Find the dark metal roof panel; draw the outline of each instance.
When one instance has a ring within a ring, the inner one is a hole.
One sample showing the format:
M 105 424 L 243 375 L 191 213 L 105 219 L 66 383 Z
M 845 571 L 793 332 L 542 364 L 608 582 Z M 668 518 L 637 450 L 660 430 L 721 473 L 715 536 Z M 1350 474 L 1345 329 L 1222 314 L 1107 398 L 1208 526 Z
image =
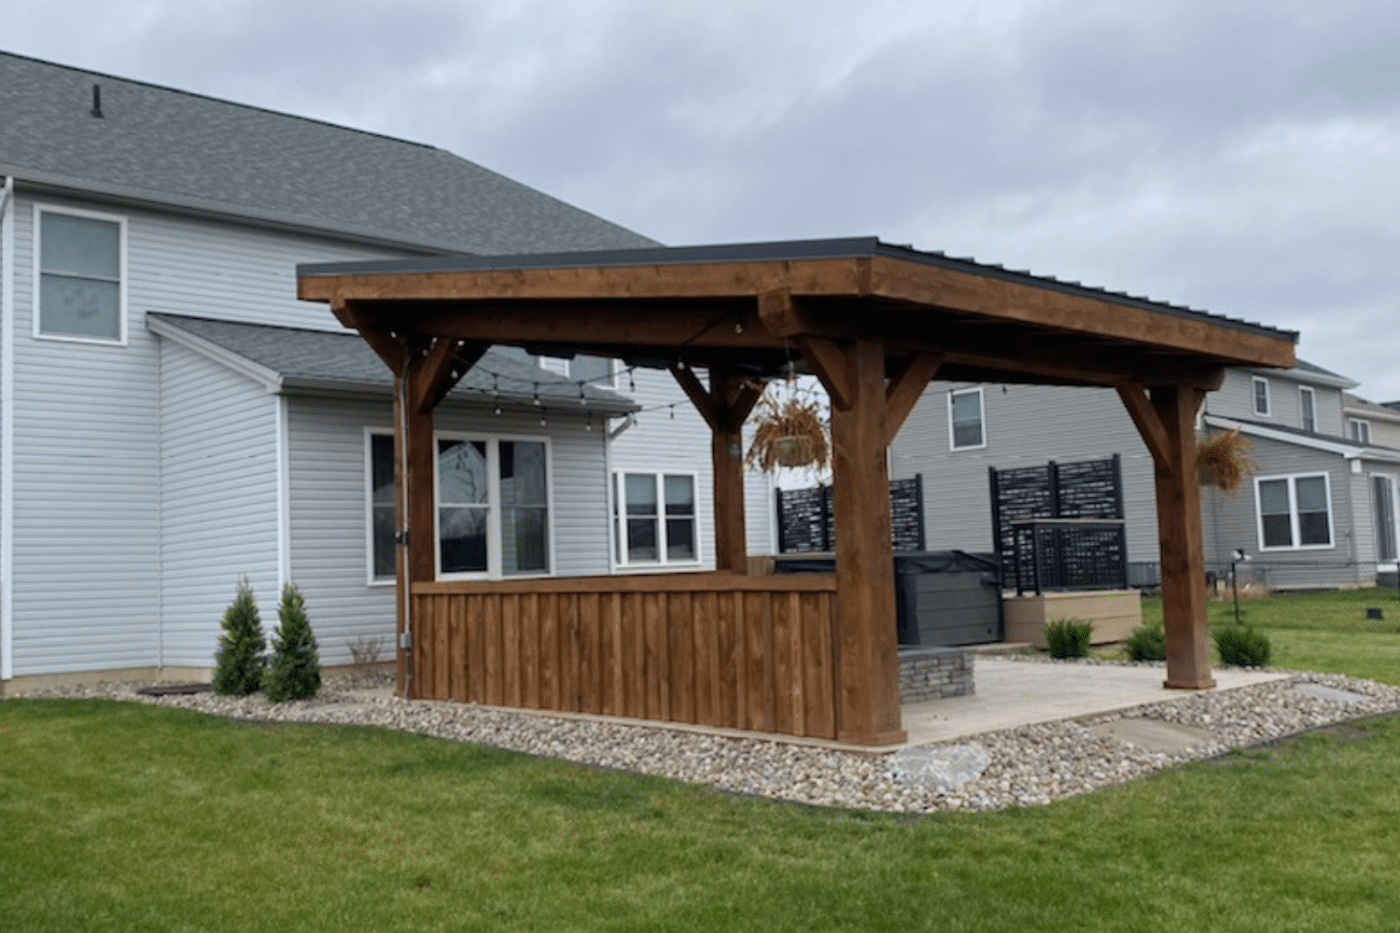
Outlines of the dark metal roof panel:
M 296 270 L 299 277 L 392 273 L 472 271 L 749 262 L 774 262 L 833 259 L 857 259 L 883 256 L 1104 301 L 1160 313 L 1206 320 L 1212 323 L 1296 341 L 1297 333 L 1155 300 L 987 264 L 934 251 L 918 251 L 911 247 L 885 243 L 873 236 L 844 238 L 595 251 L 505 255 L 451 255 L 398 260 L 302 265 Z

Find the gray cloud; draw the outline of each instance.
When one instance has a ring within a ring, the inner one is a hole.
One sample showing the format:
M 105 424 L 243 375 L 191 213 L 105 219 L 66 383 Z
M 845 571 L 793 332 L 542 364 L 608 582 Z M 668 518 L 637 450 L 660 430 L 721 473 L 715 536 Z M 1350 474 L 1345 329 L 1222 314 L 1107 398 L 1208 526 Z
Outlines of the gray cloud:
M 1393 63 L 1400 8 L 1383 0 L 1143 0 L 1013 0 L 939 3 L 725 0 L 683 5 L 620 0 L 409 0 L 331 4 L 320 0 L 152 0 L 138 6 L 55 0 L 6 18 L 7 49 L 430 142 L 671 243 L 870 234 L 1301 330 L 1304 356 L 1363 381 L 1363 393 L 1400 399 L 1399 338 L 1391 336 L 1400 300 L 1393 259 L 1400 247 L 1400 71 Z

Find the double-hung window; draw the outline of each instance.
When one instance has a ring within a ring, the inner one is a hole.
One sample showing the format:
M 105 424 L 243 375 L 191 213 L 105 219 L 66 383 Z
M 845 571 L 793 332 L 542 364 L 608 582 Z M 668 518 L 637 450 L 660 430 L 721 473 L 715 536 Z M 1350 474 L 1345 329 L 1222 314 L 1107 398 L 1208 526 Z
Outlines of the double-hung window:
M 87 212 L 63 211 L 37 207 L 35 213 L 38 237 L 36 260 L 38 282 L 35 335 L 97 342 L 120 343 L 125 341 L 124 284 L 125 224 L 124 219 Z
M 534 360 L 542 369 L 594 387 L 612 389 L 616 384 L 616 366 L 612 358 L 580 354 L 570 358 L 542 356 L 532 358 L 521 349 L 509 354 L 514 358 L 526 361 Z
M 950 391 L 948 395 L 949 413 L 950 450 L 981 448 L 985 446 L 983 393 L 980 387 Z
M 1382 475 L 1372 475 L 1372 500 L 1376 542 L 1376 558 L 1378 562 L 1390 563 L 1397 561 L 1397 519 L 1395 481 L 1393 477 Z
M 395 534 L 396 525 L 394 444 L 392 432 L 368 432 L 368 462 L 367 479 L 369 491 L 368 511 L 370 583 L 393 581 L 396 573 Z
M 1267 550 L 1331 547 L 1333 542 L 1330 511 L 1330 486 L 1327 474 L 1256 478 L 1255 482 L 1260 549 Z
M 543 440 L 454 437 L 438 436 L 435 441 L 436 527 L 434 533 L 437 574 L 442 577 L 535 575 L 551 573 L 551 541 L 548 446 Z M 395 571 L 394 538 L 393 435 L 372 432 L 369 455 L 369 499 L 371 580 L 391 580 Z
M 1370 425 L 1368 421 L 1361 419 L 1350 419 L 1349 426 L 1351 439 L 1361 444 L 1370 445 Z
M 1316 433 L 1316 416 L 1315 393 L 1311 387 L 1299 386 L 1300 423 L 1302 430 L 1311 433 Z
M 694 474 L 619 472 L 616 476 L 614 508 L 618 563 L 622 565 L 693 563 L 699 560 L 696 514 L 696 482 Z
M 1267 379 L 1262 377 L 1252 377 L 1252 386 L 1253 410 L 1256 415 L 1267 417 L 1271 414 L 1269 383 Z

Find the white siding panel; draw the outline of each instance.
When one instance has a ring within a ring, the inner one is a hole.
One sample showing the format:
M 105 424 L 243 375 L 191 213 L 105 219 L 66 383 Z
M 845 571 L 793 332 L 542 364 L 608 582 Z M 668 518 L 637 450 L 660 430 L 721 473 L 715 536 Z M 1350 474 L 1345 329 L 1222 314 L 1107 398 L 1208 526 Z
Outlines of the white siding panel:
M 898 479 L 922 474 L 926 522 L 926 544 L 930 550 L 957 549 L 988 551 L 993 548 L 989 470 L 1040 466 L 1052 460 L 1063 463 L 1121 455 L 1129 551 L 1131 561 L 1156 561 L 1158 551 L 1152 460 L 1116 393 L 1111 390 L 1012 385 L 983 387 L 985 448 L 950 451 L 947 393 L 963 385 L 934 381 L 919 400 L 891 447 L 891 476 Z
M 1353 524 L 1349 476 L 1346 461 L 1337 455 L 1256 437 L 1251 439 L 1255 471 L 1245 480 L 1237 496 L 1210 493 L 1217 505 L 1215 532 L 1218 549 L 1214 556 L 1217 561 L 1226 562 L 1232 549 L 1241 548 L 1258 560 L 1271 564 L 1298 563 L 1334 563 L 1352 560 Z M 1271 550 L 1261 554 L 1255 493 L 1255 477 L 1265 477 L 1324 473 L 1329 474 L 1333 539 L 1332 547 L 1289 550 Z
M 276 419 L 278 400 L 252 381 L 167 340 L 162 343 L 161 388 L 162 438 L 162 663 L 169 665 L 212 666 L 223 614 L 234 595 L 238 579 L 248 576 L 257 597 L 266 631 L 272 632 L 277 602 Z
M 289 399 L 289 432 L 292 576 L 305 595 L 324 664 L 350 663 L 349 646 L 359 638 L 381 638 L 385 658 L 391 654 L 394 613 L 394 587 L 368 584 L 365 429 L 392 429 L 392 403 L 386 395 L 382 401 L 297 397 Z M 435 413 L 435 430 L 487 436 L 548 437 L 550 446 L 555 572 L 563 576 L 608 573 L 606 474 L 602 429 L 596 422 L 588 432 L 584 417 L 574 412 L 548 412 L 546 425 L 541 427 L 537 410 L 507 410 L 498 417 L 490 409 L 447 402 Z
M 217 624 L 239 574 L 252 573 L 267 618 L 274 605 L 276 539 L 265 536 L 275 523 L 273 474 L 262 475 L 275 446 L 272 397 L 247 398 L 251 385 L 219 388 L 212 368 L 195 373 L 191 359 L 174 360 L 164 398 L 173 420 L 162 463 L 160 352 L 143 319 L 149 310 L 338 330 L 326 306 L 295 299 L 295 264 L 393 257 L 394 252 L 194 218 L 45 198 L 42 205 L 92 209 L 127 218 L 127 346 L 111 346 L 33 338 L 34 201 L 22 198 L 15 206 L 15 338 L 14 675 L 24 675 L 167 664 L 205 664 L 211 660 Z M 165 548 L 160 543 L 161 478 L 164 471 L 169 510 Z M 226 498 L 210 491 L 223 482 L 235 490 Z
M 14 675 L 153 665 L 158 652 L 158 533 L 157 356 L 154 343 L 129 324 L 133 339 L 124 347 L 33 339 L 33 213 L 27 200 L 16 215 L 15 364 Z M 133 306 L 141 296 L 132 289 Z
M 631 390 L 627 377 L 619 379 L 619 389 L 642 407 L 635 425 L 623 432 L 612 444 L 612 470 L 617 471 L 660 472 L 671 471 L 696 474 L 697 522 L 703 567 L 714 568 L 713 522 L 713 473 L 711 461 L 711 435 L 710 428 L 668 371 L 637 369 L 633 375 L 635 391 Z M 745 507 L 748 553 L 769 554 L 776 551 L 775 501 L 772 481 L 764 474 L 749 472 L 745 478 Z

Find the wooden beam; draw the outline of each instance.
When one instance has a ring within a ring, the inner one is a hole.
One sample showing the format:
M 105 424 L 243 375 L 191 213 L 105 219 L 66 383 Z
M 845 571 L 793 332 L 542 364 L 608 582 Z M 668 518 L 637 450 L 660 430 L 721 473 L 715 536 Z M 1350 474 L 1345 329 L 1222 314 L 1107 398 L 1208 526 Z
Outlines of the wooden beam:
M 799 312 L 793 300 L 791 292 L 786 290 L 779 290 L 760 294 L 757 298 L 758 314 L 760 319 L 769 332 L 777 337 L 788 338 L 811 332 L 811 323 L 807 316 Z
M 680 298 L 751 297 L 784 289 L 795 294 L 863 294 L 868 258 L 839 258 L 793 259 L 777 262 L 760 260 L 720 262 L 668 263 L 616 266 L 460 270 L 303 276 L 298 279 L 298 297 L 304 300 L 333 301 L 343 297 L 374 300 L 512 297 L 537 300 L 582 298 L 625 299 L 640 297 Z
M 716 432 L 724 429 L 726 422 L 726 414 L 717 403 L 715 399 L 690 368 L 686 367 L 673 366 L 668 369 L 712 431 Z
M 1215 685 L 1210 668 L 1211 651 L 1205 576 L 1200 487 L 1197 475 L 1195 421 L 1204 394 L 1199 390 L 1181 387 L 1159 387 L 1151 390 L 1151 405 L 1164 431 L 1167 457 L 1154 458 L 1167 664 L 1167 688 L 1206 689 Z
M 716 427 L 712 428 L 713 503 L 716 569 L 740 574 L 747 573 L 747 553 L 742 426 L 748 410 L 740 414 L 736 407 L 746 399 L 741 387 L 748 381 L 723 367 L 714 367 L 709 371 L 711 404 L 716 413 Z
M 798 337 L 794 341 L 804 359 L 827 391 L 834 409 L 845 411 L 850 409 L 854 402 L 853 375 L 850 370 L 845 352 L 834 341 L 812 337 Z M 883 379 L 883 363 L 880 371 Z
M 1172 446 L 1166 428 L 1144 389 L 1140 386 L 1119 384 L 1115 388 L 1127 411 L 1148 449 L 1155 463 L 1170 463 L 1172 459 Z
M 838 739 L 871 746 L 897 744 L 907 737 L 901 726 L 889 486 L 883 424 L 886 401 L 884 347 L 876 341 L 859 340 L 845 354 L 851 389 L 847 406 L 832 410 L 833 488 L 837 590 L 836 641 L 838 648 Z
M 490 347 L 485 343 L 468 343 L 449 338 L 437 338 L 422 363 L 422 369 L 415 383 L 414 407 L 421 412 L 432 411 Z
M 1021 281 L 998 277 L 974 270 L 956 270 L 884 256 L 871 258 L 871 292 L 881 296 L 983 316 L 1000 322 L 1031 324 L 1070 333 L 1114 339 L 1184 351 L 1243 364 L 1290 367 L 1297 362 L 1292 338 L 1213 320 L 1204 315 L 1159 309 L 1132 299 L 1118 300 L 1106 293 L 1100 296 L 1062 287 L 1049 287 L 1031 280 Z
M 764 386 L 760 381 L 750 378 L 743 378 L 732 381 L 726 398 L 730 422 L 736 430 L 741 429 L 764 392 Z
M 926 352 L 912 355 L 904 361 L 891 379 L 886 389 L 886 406 L 884 426 L 884 440 L 886 448 L 893 443 L 895 437 L 925 389 L 936 373 L 943 360 L 943 354 Z

